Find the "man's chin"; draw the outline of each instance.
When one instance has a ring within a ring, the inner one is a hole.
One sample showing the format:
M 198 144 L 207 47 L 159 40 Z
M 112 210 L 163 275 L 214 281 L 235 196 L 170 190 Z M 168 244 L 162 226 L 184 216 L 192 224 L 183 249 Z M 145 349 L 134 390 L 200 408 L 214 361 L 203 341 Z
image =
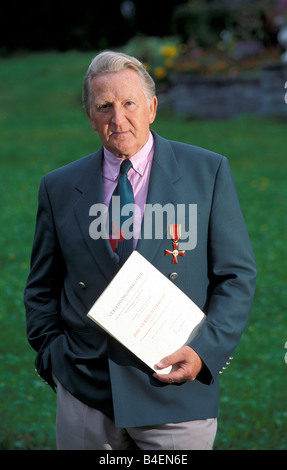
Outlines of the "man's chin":
M 126 142 L 121 142 L 117 141 L 119 142 L 112 142 L 107 149 L 115 155 L 121 157 L 130 157 L 136 153 L 138 151 L 136 146 L 132 143 Z

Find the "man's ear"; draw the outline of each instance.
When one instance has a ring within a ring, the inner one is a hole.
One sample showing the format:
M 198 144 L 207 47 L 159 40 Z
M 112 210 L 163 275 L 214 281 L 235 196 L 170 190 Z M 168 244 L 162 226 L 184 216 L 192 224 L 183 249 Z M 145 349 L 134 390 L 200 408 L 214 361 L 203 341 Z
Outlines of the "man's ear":
M 87 115 L 91 125 L 94 130 L 97 131 L 97 129 L 96 124 L 94 120 L 91 116 L 87 109 L 86 110 L 86 115 Z
M 149 111 L 149 122 L 151 125 L 154 121 L 156 116 L 157 107 L 158 103 L 157 97 L 155 95 L 151 101 Z

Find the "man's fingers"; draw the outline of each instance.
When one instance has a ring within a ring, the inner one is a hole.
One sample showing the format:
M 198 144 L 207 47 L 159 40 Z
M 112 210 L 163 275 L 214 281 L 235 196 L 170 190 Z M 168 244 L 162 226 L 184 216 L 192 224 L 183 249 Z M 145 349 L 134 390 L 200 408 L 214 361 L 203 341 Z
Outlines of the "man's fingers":
M 163 369 L 170 366 L 173 366 L 171 372 L 167 374 L 156 373 L 152 375 L 161 382 L 170 383 L 181 383 L 187 381 L 191 381 L 195 379 L 202 366 L 202 362 L 200 358 L 196 352 L 192 348 L 185 346 L 174 353 L 162 359 L 157 365 L 158 369 Z
M 175 383 L 181 383 L 186 381 L 185 375 L 184 371 L 180 371 L 180 369 L 177 369 L 177 370 L 168 374 L 162 374 L 154 373 L 153 376 L 159 380 L 159 381 L 172 384 Z
M 184 355 L 182 348 L 174 353 L 162 359 L 157 365 L 157 366 L 159 369 L 163 369 L 167 367 L 172 366 L 184 360 L 185 360 L 185 353 Z

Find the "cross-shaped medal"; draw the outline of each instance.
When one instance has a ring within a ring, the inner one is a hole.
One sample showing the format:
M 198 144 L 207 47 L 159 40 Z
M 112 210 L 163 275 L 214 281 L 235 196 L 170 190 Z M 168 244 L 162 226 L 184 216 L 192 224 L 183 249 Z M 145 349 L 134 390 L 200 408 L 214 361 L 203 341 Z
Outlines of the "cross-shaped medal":
M 178 243 L 181 233 L 181 226 L 176 224 L 172 225 L 170 225 L 170 234 L 172 241 L 173 247 L 173 251 L 169 250 L 165 250 L 165 255 L 172 255 L 173 257 L 172 261 L 173 265 L 178 263 L 178 258 L 177 260 L 178 255 L 183 256 L 185 256 L 185 251 L 179 251 L 178 248 Z
M 172 263 L 178 263 L 177 255 L 183 256 L 185 255 L 185 251 L 180 251 L 176 248 L 178 248 L 178 242 L 177 242 L 173 240 L 173 251 L 169 250 L 165 250 L 165 255 L 173 255 L 173 258 Z

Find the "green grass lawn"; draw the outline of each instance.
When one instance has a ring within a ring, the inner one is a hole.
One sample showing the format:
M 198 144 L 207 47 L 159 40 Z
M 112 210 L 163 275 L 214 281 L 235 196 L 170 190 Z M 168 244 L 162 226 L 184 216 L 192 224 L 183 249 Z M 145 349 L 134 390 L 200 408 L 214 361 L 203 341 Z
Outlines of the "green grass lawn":
M 99 148 L 100 143 L 96 133 L 92 130 L 81 106 L 81 90 L 82 80 L 92 55 L 79 53 L 50 54 L 0 60 L 1 201 L 0 352 L 0 449 L 55 449 L 54 431 L 56 396 L 38 377 L 34 370 L 34 353 L 27 343 L 25 335 L 25 317 L 22 297 L 28 271 L 37 203 L 37 193 L 41 176 L 51 170 L 94 151 Z M 286 215 L 287 211 L 287 166 L 286 151 L 287 143 L 286 120 L 246 116 L 234 120 L 213 122 L 189 120 L 160 113 L 152 128 L 164 137 L 205 147 L 226 155 L 229 159 L 237 186 L 242 208 L 245 215 L 258 266 L 257 290 L 250 320 L 234 356 L 232 363 L 221 377 L 221 397 L 218 434 L 215 449 L 255 450 L 287 449 L 286 437 L 287 407 L 287 365 L 284 360 L 287 351 L 284 347 L 287 340 L 287 258 L 286 251 L 287 229 Z M 282 85 L 282 100 L 285 92 Z

